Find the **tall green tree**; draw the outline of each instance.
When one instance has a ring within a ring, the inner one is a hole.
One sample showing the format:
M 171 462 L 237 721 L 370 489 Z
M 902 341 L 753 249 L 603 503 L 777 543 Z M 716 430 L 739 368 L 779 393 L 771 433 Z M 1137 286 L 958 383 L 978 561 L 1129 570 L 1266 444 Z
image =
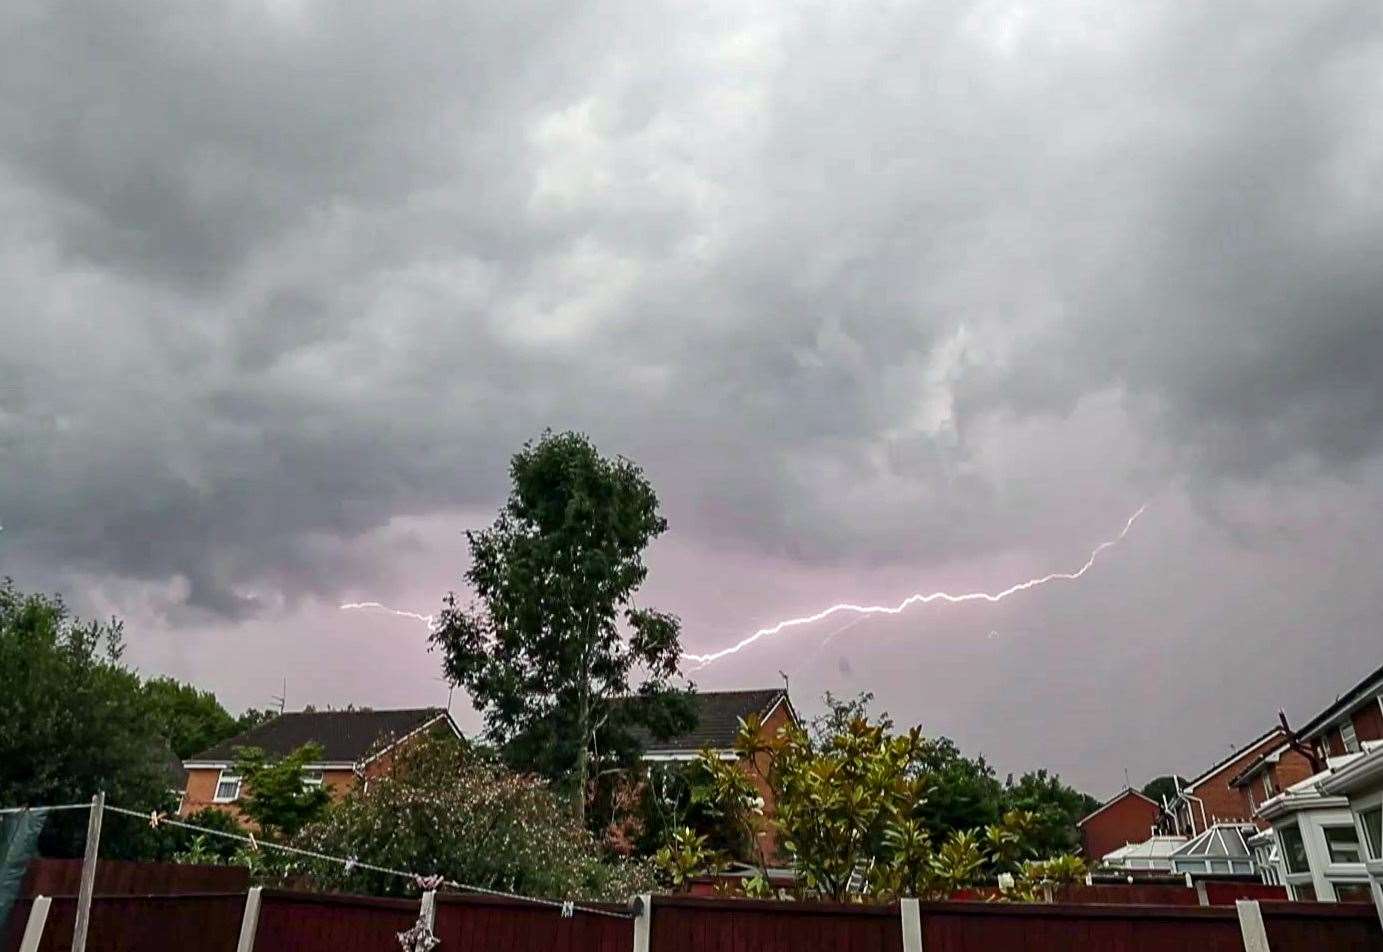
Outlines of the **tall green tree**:
M 240 731 L 239 723 L 218 701 L 213 693 L 168 677 L 158 677 L 145 682 L 143 686 L 144 695 L 161 734 L 178 757 L 184 760 Z
M 122 663 L 122 624 L 81 621 L 73 617 L 60 598 L 20 592 L 9 579 L 0 584 L 0 806 L 82 802 L 104 790 L 110 803 L 137 809 L 167 809 L 176 801 L 170 790 L 178 783 L 169 770 L 170 753 L 136 674 Z M 86 813 L 73 811 L 51 815 L 40 842 L 41 851 L 50 856 L 81 856 L 85 835 Z M 114 821 L 104 824 L 101 854 L 115 859 L 147 855 L 154 846 L 147 823 Z
M 1040 769 L 1022 775 L 1016 782 L 1009 776 L 1005 785 L 1004 798 L 1007 809 L 1025 811 L 1034 817 L 1033 827 L 1027 833 L 1027 840 L 1039 856 L 1049 856 L 1077 852 L 1081 844 L 1077 822 L 1100 805 L 1098 800 L 1063 783 L 1058 775 Z
M 441 653 L 447 678 L 466 689 L 483 713 L 487 735 L 512 762 L 540 772 L 566 788 L 575 815 L 583 822 L 593 759 L 613 747 L 625 747 L 641 723 L 668 725 L 663 714 L 678 702 L 669 682 L 678 671 L 680 622 L 674 615 L 634 605 L 634 594 L 646 578 L 645 548 L 667 528 L 655 492 L 639 467 L 628 459 L 603 457 L 584 434 L 548 432 L 513 456 L 510 468 L 512 487 L 507 502 L 490 528 L 466 533 L 473 562 L 464 577 L 476 600 L 464 609 L 450 593 L 430 641 Z M 640 704 L 611 703 L 629 694 L 641 674 Z

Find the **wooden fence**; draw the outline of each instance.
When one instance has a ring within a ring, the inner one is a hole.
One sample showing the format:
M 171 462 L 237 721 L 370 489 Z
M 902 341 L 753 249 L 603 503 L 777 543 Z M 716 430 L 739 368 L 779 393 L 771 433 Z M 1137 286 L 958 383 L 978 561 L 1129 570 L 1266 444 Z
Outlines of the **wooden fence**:
M 92 901 L 87 952 L 133 952 L 186 949 L 201 952 L 234 952 L 246 901 L 246 893 L 156 895 L 152 896 L 97 896 Z M 72 941 L 76 909 L 76 896 L 53 897 L 37 952 L 68 952 Z M 19 899 L 11 913 L 3 948 L 7 952 L 18 951 L 34 898 Z
M 1028 952 L 1080 949 L 1096 952 L 1241 952 L 1247 948 L 1242 912 L 1256 912 L 1271 952 L 1383 952 L 1383 934 L 1376 911 L 1367 905 L 1269 902 L 1244 907 L 1211 907 L 959 902 L 909 904 L 909 921 L 899 906 L 855 906 L 656 896 L 644 919 L 579 911 L 567 918 L 551 907 L 487 897 L 438 895 L 433 930 L 441 942 L 437 952 L 828 952 L 955 952 L 997 949 Z M 412 925 L 420 914 L 418 901 L 263 890 L 254 904 L 243 893 L 164 896 L 98 896 L 93 903 L 88 952 L 134 952 L 193 948 L 201 952 L 234 952 L 245 912 L 254 908 L 253 952 L 372 952 L 398 948 L 396 934 Z M 55 897 L 38 952 L 66 952 L 71 940 L 75 898 Z M 18 902 L 0 952 L 16 952 L 33 899 Z M 604 912 L 625 913 L 623 907 L 601 906 Z
M 136 895 L 170 895 L 192 893 L 244 893 L 250 886 L 249 870 L 243 866 L 182 864 L 111 860 L 102 859 L 96 866 L 94 893 L 105 896 Z M 36 858 L 29 862 L 19 895 L 27 897 L 38 895 L 55 896 L 76 895 L 84 862 L 79 859 L 56 859 Z

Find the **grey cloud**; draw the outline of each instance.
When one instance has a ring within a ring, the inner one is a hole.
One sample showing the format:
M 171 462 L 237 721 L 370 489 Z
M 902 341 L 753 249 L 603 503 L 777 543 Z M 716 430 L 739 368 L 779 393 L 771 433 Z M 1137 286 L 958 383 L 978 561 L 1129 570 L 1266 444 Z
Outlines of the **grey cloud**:
M 888 8 L 652 10 L 645 5 L 282 4 L 264 8 L 62 3 L 11 5 L 0 17 L 0 200 L 7 300 L 0 304 L 0 442 L 6 567 L 184 582 L 189 609 L 239 619 L 295 598 L 333 595 L 387 554 L 352 551 L 352 542 L 396 516 L 494 504 L 502 490 L 506 455 L 545 425 L 582 427 L 652 471 L 682 533 L 806 561 L 932 564 L 1008 551 L 1018 538 L 1056 558 L 1106 534 L 1151 487 L 1266 471 L 1307 454 L 1327 473 L 1377 454 L 1383 421 L 1376 140 L 1367 135 L 1379 22 L 1371 4 L 1055 7 L 1037 21 L 993 4 L 931 4 Z

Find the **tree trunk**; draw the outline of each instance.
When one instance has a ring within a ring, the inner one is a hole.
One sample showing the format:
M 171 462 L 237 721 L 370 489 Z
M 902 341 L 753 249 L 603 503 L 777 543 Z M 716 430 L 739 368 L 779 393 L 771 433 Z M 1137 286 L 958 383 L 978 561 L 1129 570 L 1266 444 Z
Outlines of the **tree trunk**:
M 574 816 L 581 827 L 585 828 L 586 791 L 589 769 L 589 748 L 588 739 L 590 715 L 588 690 L 583 686 L 577 717 L 578 750 L 576 758 L 572 807 Z

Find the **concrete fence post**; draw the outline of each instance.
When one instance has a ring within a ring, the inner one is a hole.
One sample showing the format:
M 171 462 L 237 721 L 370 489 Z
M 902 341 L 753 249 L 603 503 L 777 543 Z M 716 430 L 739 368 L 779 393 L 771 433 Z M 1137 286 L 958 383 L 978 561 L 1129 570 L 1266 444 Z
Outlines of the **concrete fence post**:
M 72 942 L 70 948 L 72 952 L 85 952 L 90 920 L 90 915 L 98 857 L 100 836 L 105 800 L 104 792 L 100 792 L 92 798 L 89 817 Z
M 261 887 L 255 886 L 248 889 L 239 936 L 235 952 L 252 952 L 255 943 L 261 900 Z
M 424 922 L 429 932 L 434 932 L 436 908 L 436 890 L 428 890 L 423 892 L 420 904 L 420 917 Z
M 1265 925 L 1259 903 L 1255 900 L 1236 900 L 1236 907 L 1245 952 L 1270 952 Z
M 905 898 L 900 900 L 900 914 L 903 948 L 904 952 L 923 952 L 922 935 L 919 900 L 915 898 Z
M 51 898 L 44 896 L 37 896 L 34 900 L 20 945 L 19 952 L 37 952 L 44 930 L 51 903 Z
M 634 904 L 636 915 L 633 921 L 633 952 L 649 952 L 651 939 L 652 899 L 651 894 L 641 894 L 635 898 Z

